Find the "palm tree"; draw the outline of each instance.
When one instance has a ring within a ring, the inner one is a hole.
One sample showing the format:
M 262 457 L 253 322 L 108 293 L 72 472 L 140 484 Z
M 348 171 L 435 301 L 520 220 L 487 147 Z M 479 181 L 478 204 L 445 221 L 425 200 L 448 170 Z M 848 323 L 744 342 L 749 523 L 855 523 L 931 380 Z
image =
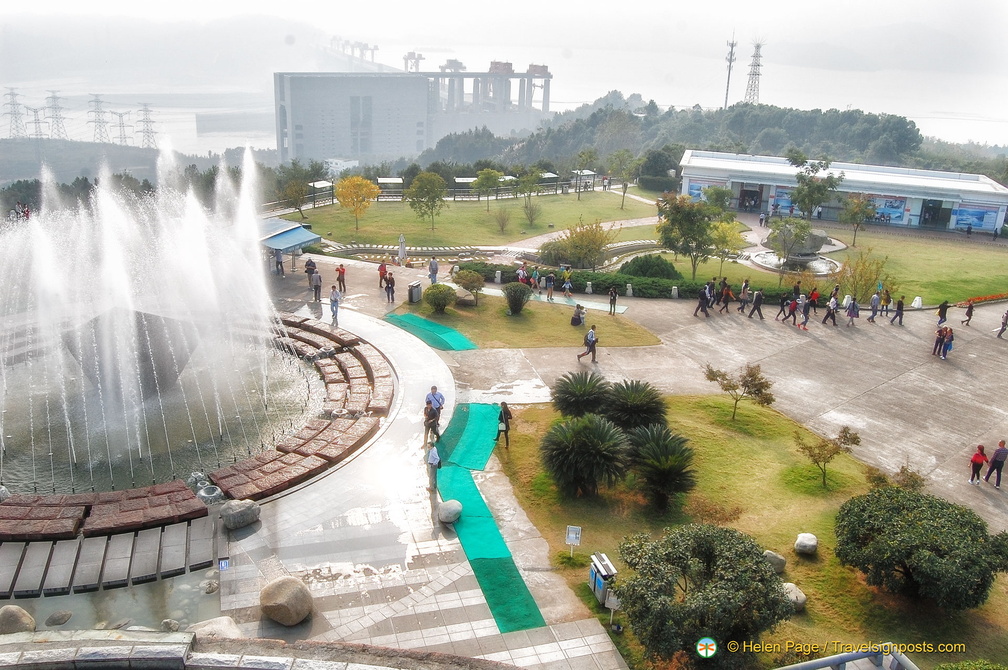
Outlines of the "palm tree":
M 578 417 L 592 412 L 600 413 L 609 401 L 610 383 L 596 372 L 571 372 L 558 379 L 552 391 L 552 400 L 554 408 L 565 416 Z
M 693 450 L 687 446 L 688 439 L 672 432 L 664 424 L 654 424 L 635 429 L 628 434 L 630 445 L 628 456 L 630 465 L 643 480 L 645 492 L 654 505 L 659 509 L 667 508 L 670 497 L 677 493 L 684 493 L 694 488 L 696 484 L 696 476 L 692 468 Z
M 611 385 L 608 402 L 602 412 L 604 416 L 625 431 L 652 424 L 664 424 L 667 407 L 663 398 L 657 389 L 648 382 L 637 380 L 628 380 Z
M 593 496 L 597 494 L 600 481 L 612 486 L 625 474 L 626 452 L 626 440 L 622 431 L 609 421 L 595 414 L 588 414 L 557 423 L 548 430 L 540 446 L 544 466 L 564 495 L 573 496 Z

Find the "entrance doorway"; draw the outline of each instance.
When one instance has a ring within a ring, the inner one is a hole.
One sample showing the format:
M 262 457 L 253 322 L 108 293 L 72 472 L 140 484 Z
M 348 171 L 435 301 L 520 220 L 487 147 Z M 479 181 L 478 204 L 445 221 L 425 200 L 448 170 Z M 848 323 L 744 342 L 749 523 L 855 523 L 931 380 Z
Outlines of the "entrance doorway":
M 922 206 L 919 221 L 920 227 L 939 228 L 947 228 L 951 218 L 951 208 L 944 208 L 942 200 L 924 199 Z
M 747 184 L 740 192 L 738 203 L 738 210 L 746 212 L 755 212 L 762 211 L 762 192 L 763 186 L 761 185 L 755 188 Z

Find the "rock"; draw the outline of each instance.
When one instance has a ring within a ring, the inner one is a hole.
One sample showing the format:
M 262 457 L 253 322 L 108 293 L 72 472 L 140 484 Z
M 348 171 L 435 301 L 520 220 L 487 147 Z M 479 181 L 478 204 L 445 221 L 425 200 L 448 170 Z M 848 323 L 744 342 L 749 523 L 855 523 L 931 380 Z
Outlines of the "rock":
M 814 556 L 817 554 L 818 542 L 817 538 L 814 534 L 808 533 L 800 533 L 797 537 L 794 547 L 795 552 L 801 555 Z
M 6 486 L 0 486 L 0 503 L 1 503 L 8 499 L 12 495 Z
M 302 581 L 292 576 L 283 576 L 272 581 L 263 588 L 260 593 L 260 605 L 263 615 L 285 626 L 293 626 L 301 622 L 311 613 L 313 604 L 310 591 Z
M 107 628 L 110 630 L 117 630 L 125 628 L 132 624 L 133 619 L 129 618 L 123 618 L 112 624 Z
M 204 594 L 211 594 L 216 593 L 219 589 L 219 582 L 215 580 L 208 580 L 204 588 Z
M 34 618 L 24 609 L 15 605 L 6 605 L 0 608 L 0 634 L 16 633 L 21 632 L 34 632 L 36 629 L 36 623 Z
M 453 524 L 460 518 L 462 511 L 462 504 L 456 500 L 448 500 L 439 504 L 438 509 L 438 518 L 440 522 L 447 524 Z
M 45 622 L 45 626 L 58 626 L 67 622 L 72 616 L 72 612 L 68 610 L 61 610 L 54 612 L 48 616 Z
M 240 639 L 244 637 L 241 631 L 233 619 L 228 616 L 221 616 L 192 624 L 186 628 L 187 632 L 194 632 L 197 641 L 209 641 L 225 639 Z
M 786 558 L 782 555 L 771 550 L 766 550 L 763 555 L 766 561 L 769 563 L 776 574 L 780 574 L 784 572 L 786 565 Z
M 170 619 L 165 619 L 161 622 L 160 629 L 163 632 L 177 632 L 181 626 L 177 620 L 168 618 Z
M 806 606 L 807 596 L 793 583 L 785 583 L 784 586 L 785 593 L 793 605 L 795 612 L 803 612 Z
M 258 521 L 260 514 L 260 507 L 257 502 L 250 500 L 233 500 L 225 503 L 222 507 L 220 512 L 223 523 L 230 530 L 242 528 Z

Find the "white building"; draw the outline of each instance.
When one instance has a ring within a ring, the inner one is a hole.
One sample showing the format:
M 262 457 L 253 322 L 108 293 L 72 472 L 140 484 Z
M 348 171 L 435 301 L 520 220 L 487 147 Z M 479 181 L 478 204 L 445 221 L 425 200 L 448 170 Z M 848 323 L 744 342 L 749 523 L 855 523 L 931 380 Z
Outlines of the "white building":
M 1008 208 L 1008 188 L 983 175 L 835 162 L 831 164 L 828 173 L 844 175 L 837 197 L 823 206 L 822 218 L 836 220 L 845 194 L 860 193 L 872 196 L 879 218 L 892 225 L 946 229 L 965 229 L 970 225 L 974 231 L 994 232 L 1003 226 Z M 791 190 L 797 186 L 795 178 L 797 171 L 785 158 L 687 150 L 681 160 L 681 193 L 698 199 L 703 188 L 717 186 L 729 188 L 733 194 L 732 205 L 742 210 L 771 212 L 776 204 L 782 214 L 787 215 L 791 207 Z

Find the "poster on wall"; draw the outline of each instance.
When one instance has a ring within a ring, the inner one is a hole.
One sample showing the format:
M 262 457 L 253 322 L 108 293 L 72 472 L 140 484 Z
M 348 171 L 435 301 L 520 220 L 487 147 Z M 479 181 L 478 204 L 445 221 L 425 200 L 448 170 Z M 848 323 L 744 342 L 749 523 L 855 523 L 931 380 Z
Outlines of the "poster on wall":
M 702 198 L 702 190 L 709 187 L 714 186 L 725 188 L 726 186 L 726 182 L 722 180 L 701 180 L 689 179 L 688 194 L 694 201 L 700 201 Z
M 966 203 L 962 203 L 952 211 L 952 219 L 955 223 L 955 229 L 965 229 L 970 225 L 974 231 L 979 230 L 993 231 L 996 226 L 999 210 L 997 206 L 992 206 Z
M 895 196 L 881 196 L 873 195 L 869 197 L 876 213 L 875 221 L 879 222 L 899 224 L 905 224 L 904 220 L 906 203 L 906 198 Z
M 792 189 L 783 187 L 777 187 L 774 196 L 774 204 L 778 207 L 780 212 L 787 213 L 792 205 Z

